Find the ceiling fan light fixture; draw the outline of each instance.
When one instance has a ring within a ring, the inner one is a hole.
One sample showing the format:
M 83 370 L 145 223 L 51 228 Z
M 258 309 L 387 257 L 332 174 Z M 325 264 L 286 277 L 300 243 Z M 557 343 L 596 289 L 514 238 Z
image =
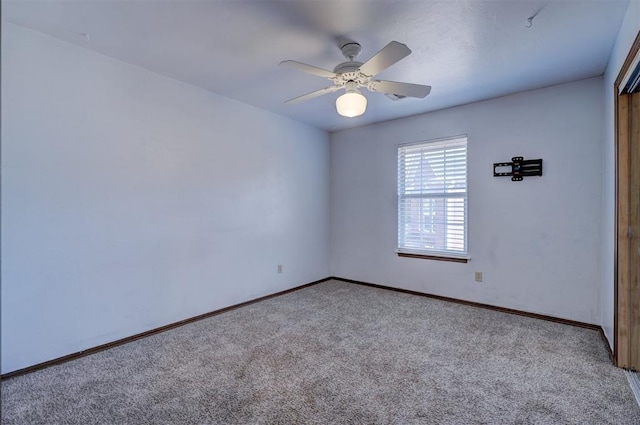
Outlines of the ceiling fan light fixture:
M 336 108 L 339 115 L 350 118 L 359 116 L 364 114 L 367 105 L 367 101 L 366 97 L 361 94 L 357 92 L 349 92 L 344 94 L 337 98 L 336 103 Z
M 336 109 L 339 115 L 350 118 L 360 116 L 366 111 L 367 103 L 367 98 L 360 93 L 359 93 L 357 89 L 347 86 L 347 92 L 336 99 Z

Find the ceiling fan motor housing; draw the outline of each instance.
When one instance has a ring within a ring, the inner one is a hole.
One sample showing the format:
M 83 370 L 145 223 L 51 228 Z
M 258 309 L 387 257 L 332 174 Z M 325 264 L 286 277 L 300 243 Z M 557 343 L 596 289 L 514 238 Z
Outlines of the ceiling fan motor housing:
M 334 69 L 333 72 L 337 74 L 351 73 L 355 73 L 360 67 L 363 63 L 361 62 L 352 61 L 348 61 L 337 65 Z

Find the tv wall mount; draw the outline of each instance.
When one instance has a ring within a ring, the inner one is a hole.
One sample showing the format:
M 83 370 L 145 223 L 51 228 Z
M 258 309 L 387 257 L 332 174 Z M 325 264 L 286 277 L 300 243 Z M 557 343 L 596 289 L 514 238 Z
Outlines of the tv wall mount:
M 511 162 L 493 163 L 493 173 L 494 177 L 503 176 L 512 176 L 511 181 L 522 181 L 524 177 L 533 176 L 542 176 L 542 159 L 524 160 L 524 157 L 513 157 Z

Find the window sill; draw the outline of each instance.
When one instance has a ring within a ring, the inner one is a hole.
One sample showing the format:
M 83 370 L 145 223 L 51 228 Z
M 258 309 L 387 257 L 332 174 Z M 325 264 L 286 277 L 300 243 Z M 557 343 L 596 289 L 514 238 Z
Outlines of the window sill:
M 413 258 L 424 259 L 442 261 L 463 263 L 467 263 L 470 258 L 468 257 L 443 256 L 439 255 L 421 254 L 404 252 L 397 252 L 398 257 Z

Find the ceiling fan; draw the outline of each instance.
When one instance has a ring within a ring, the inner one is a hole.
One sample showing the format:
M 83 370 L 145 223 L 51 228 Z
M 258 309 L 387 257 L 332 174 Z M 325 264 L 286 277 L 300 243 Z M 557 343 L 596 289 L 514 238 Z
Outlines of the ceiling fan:
M 339 114 L 346 117 L 354 117 L 362 115 L 366 111 L 367 99 L 360 93 L 359 88 L 364 88 L 370 91 L 383 93 L 395 100 L 406 97 L 423 98 L 430 93 L 431 86 L 373 79 L 378 74 L 410 54 L 411 50 L 405 45 L 396 41 L 392 41 L 371 58 L 363 63 L 356 60 L 362 50 L 360 44 L 350 41 L 342 46 L 341 50 L 347 61 L 339 64 L 334 68 L 333 72 L 307 64 L 291 60 L 284 61 L 279 64 L 325 78 L 333 82 L 333 85 L 286 101 L 287 104 L 296 104 L 326 94 L 335 92 L 344 88 L 346 93 L 336 99 L 336 109 Z

